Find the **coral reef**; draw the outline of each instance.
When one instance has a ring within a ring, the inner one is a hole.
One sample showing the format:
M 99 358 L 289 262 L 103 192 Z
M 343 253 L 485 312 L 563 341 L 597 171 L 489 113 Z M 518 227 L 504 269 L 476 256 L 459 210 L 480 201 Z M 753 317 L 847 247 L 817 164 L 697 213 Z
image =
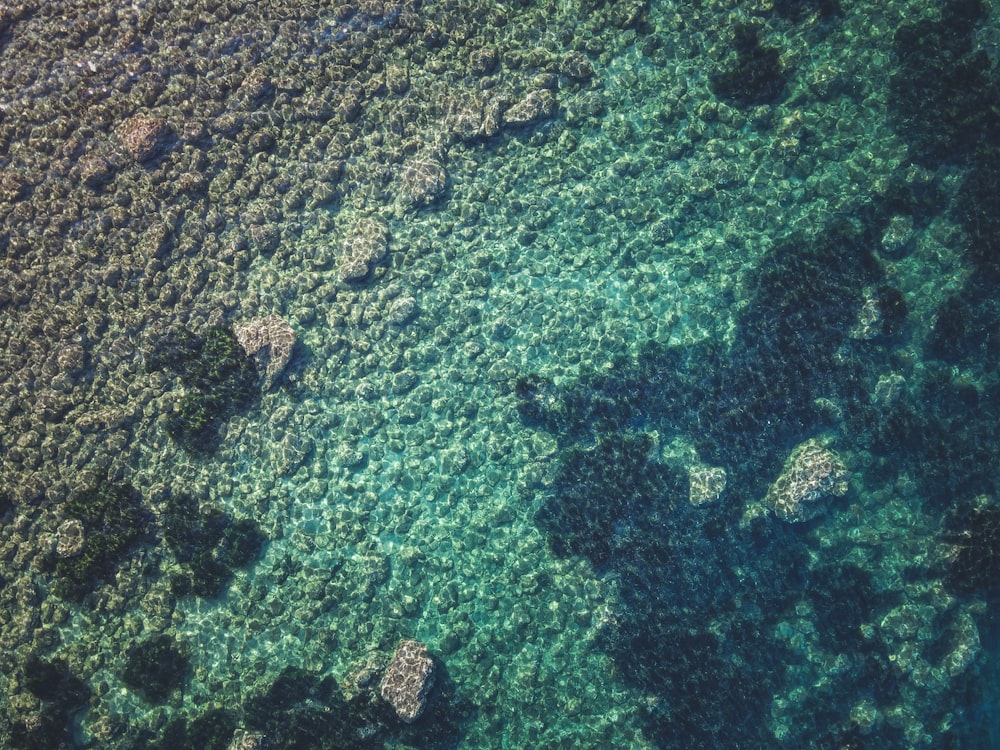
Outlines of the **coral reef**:
M 514 127 L 527 127 L 552 118 L 556 115 L 558 106 L 555 95 L 548 89 L 539 89 L 528 92 L 521 100 L 514 103 L 504 111 L 503 116 L 504 123 Z M 586 77 L 585 71 L 577 71 L 581 77 Z

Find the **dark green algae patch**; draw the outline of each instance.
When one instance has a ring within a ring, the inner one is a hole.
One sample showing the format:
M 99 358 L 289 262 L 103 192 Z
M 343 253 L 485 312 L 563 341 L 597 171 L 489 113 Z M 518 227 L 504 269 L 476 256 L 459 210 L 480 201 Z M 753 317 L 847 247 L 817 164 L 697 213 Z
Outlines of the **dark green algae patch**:
M 73 556 L 58 556 L 55 561 L 55 577 L 54 592 L 61 597 L 80 599 L 93 589 L 99 580 L 111 580 L 116 569 L 141 541 L 148 538 L 153 528 L 153 516 L 145 505 L 139 492 L 132 485 L 115 483 L 104 479 L 91 488 L 78 493 L 64 504 L 63 511 L 66 517 L 81 522 L 83 531 L 83 547 Z
M 873 418 L 863 396 L 905 325 L 905 307 L 884 280 L 864 234 L 849 225 L 836 225 L 816 238 L 787 241 L 774 250 L 746 281 L 748 305 L 738 322 L 734 345 L 648 346 L 638 359 L 617 361 L 611 369 L 560 389 L 538 377 L 525 377 L 515 386 L 524 420 L 554 432 L 563 446 L 552 483 L 535 518 L 557 554 L 585 556 L 599 572 L 616 579 L 620 600 L 616 622 L 602 634 L 602 644 L 632 686 L 657 697 L 647 712 L 648 734 L 658 747 L 761 747 L 774 740 L 768 719 L 772 700 L 782 686 L 786 669 L 800 658 L 774 639 L 773 632 L 806 593 L 830 618 L 825 632 L 837 648 L 854 653 L 855 665 L 827 695 L 815 694 L 816 706 L 875 687 L 890 699 L 896 689 L 887 654 L 874 647 L 859 650 L 854 627 L 871 616 L 878 596 L 863 570 L 835 564 L 810 571 L 810 545 L 805 533 L 767 517 L 741 523 L 743 506 L 764 495 L 792 445 L 842 422 L 851 432 Z M 692 441 L 702 459 L 729 472 L 726 503 L 699 508 L 688 503 L 688 474 L 658 459 L 655 441 L 679 432 Z M 848 336 L 867 287 L 883 311 L 881 328 L 867 341 L 855 341 Z M 834 713 L 817 711 L 806 735 L 841 744 L 852 741 Z M 832 401 L 844 408 L 835 418 L 824 404 Z M 897 733 L 887 729 L 884 741 L 898 742 Z
M 131 556 L 142 554 L 144 544 L 151 549 L 160 533 L 174 559 L 182 566 L 183 573 L 172 575 L 172 591 L 179 596 L 190 594 L 210 598 L 218 595 L 230 581 L 236 569 L 246 567 L 258 558 L 267 539 L 256 522 L 250 519 L 238 519 L 210 504 L 201 505 L 190 495 L 179 493 L 169 494 L 159 518 L 154 514 L 136 488 L 104 479 L 95 483 L 91 489 L 80 491 L 63 504 L 62 512 L 67 520 L 80 522 L 82 529 L 82 543 L 80 549 L 68 554 L 55 553 L 52 558 L 53 590 L 60 597 L 80 601 L 100 583 L 112 580 L 117 569 Z M 155 576 L 159 572 L 152 568 L 148 575 Z
M 885 710 L 901 701 L 908 688 L 885 641 L 871 636 L 907 605 L 905 592 L 877 580 L 875 572 L 842 558 L 833 523 L 852 496 L 833 502 L 826 518 L 799 525 L 784 524 L 770 516 L 743 516 L 746 507 L 765 495 L 792 446 L 816 434 L 833 435 L 834 444 L 862 459 L 859 487 L 885 480 L 886 472 L 905 472 L 921 484 L 924 512 L 942 519 L 939 538 L 947 552 L 931 564 L 903 563 L 906 577 L 941 577 L 957 598 L 995 597 L 1000 549 L 1000 509 L 989 499 L 971 503 L 977 492 L 997 496 L 1000 448 L 988 433 L 996 427 L 996 386 L 958 383 L 934 362 L 935 338 L 925 344 L 928 366 L 918 385 L 886 407 L 871 400 L 884 373 L 903 368 L 913 343 L 903 296 L 887 283 L 880 261 L 869 250 L 889 217 L 874 208 L 859 222 L 836 222 L 814 236 L 787 239 L 770 252 L 743 282 L 747 304 L 738 316 L 732 345 L 670 346 L 650 342 L 636 359 L 620 358 L 608 368 L 561 387 L 533 374 L 520 378 L 514 388 L 525 423 L 554 433 L 561 447 L 547 488 L 540 496 L 536 521 L 556 555 L 586 557 L 598 574 L 615 580 L 619 599 L 613 623 L 603 630 L 599 643 L 620 667 L 623 679 L 652 698 L 646 712 L 646 736 L 659 748 L 760 748 L 776 742 L 775 697 L 794 688 L 793 673 L 808 670 L 806 654 L 777 636 L 803 606 L 811 615 L 817 647 L 842 658 L 842 668 L 805 692 L 780 738 L 801 747 L 906 746 L 904 724 L 848 722 L 862 704 Z M 985 728 L 975 708 L 964 704 L 978 678 L 963 673 L 936 699 L 921 705 L 920 721 L 942 727 L 940 747 L 979 741 Z M 727 469 L 726 502 L 696 508 L 689 503 L 687 472 L 658 455 L 661 442 L 682 435 L 705 463 Z M 961 629 L 961 616 L 942 612 L 927 652 L 930 661 L 946 664 Z M 865 305 L 876 308 L 878 324 L 859 333 L 857 313 Z M 994 630 L 996 618 L 983 616 L 981 626 Z
M 176 408 L 166 419 L 166 430 L 186 451 L 200 455 L 211 455 L 219 445 L 221 425 L 230 417 L 251 407 L 258 400 L 260 378 L 251 360 L 244 352 L 231 329 L 223 326 L 213 326 L 199 334 L 180 326 L 149 347 L 144 360 L 148 372 L 162 371 L 179 378 L 185 391 Z

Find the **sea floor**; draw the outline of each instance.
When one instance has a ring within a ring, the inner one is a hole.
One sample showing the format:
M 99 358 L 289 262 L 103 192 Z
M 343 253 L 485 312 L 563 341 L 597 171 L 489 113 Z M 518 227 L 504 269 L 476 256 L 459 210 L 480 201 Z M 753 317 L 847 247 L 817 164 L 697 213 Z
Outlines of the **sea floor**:
M 0 4 L 0 746 L 14 748 L 991 748 L 1000 743 L 1000 503 L 1000 303 L 1000 67 L 1000 18 L 986 2 L 559 0 L 480 1 L 103 3 L 59 0 Z M 398 644 L 420 640 L 434 662 L 411 722 L 384 689 Z

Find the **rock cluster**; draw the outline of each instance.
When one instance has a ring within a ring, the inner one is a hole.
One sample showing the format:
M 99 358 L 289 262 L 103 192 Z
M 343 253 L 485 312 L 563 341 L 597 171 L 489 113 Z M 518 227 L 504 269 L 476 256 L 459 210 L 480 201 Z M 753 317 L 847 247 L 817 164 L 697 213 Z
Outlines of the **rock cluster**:
M 343 281 L 360 281 L 366 278 L 375 266 L 388 256 L 388 231 L 384 225 L 372 219 L 366 219 L 358 223 L 348 234 L 343 243 L 339 268 L 340 276 Z
M 582 53 L 578 51 L 572 51 L 563 58 L 560 65 L 560 73 L 568 78 L 578 81 L 585 81 L 591 79 L 594 75 L 594 69 L 589 59 Z
M 291 356 L 296 340 L 296 335 L 290 324 L 279 316 L 272 315 L 261 318 L 255 318 L 247 322 L 234 326 L 234 335 L 245 352 L 265 374 L 266 388 L 270 388 L 286 366 Z
M 841 496 L 847 492 L 849 473 L 845 465 L 835 453 L 822 447 L 814 438 L 795 447 L 787 460 L 781 474 L 770 488 L 764 502 L 781 519 L 790 522 L 806 521 L 820 514 L 824 508 L 818 501 L 830 496 Z
M 236 732 L 227 749 L 228 750 L 260 750 L 266 746 L 266 739 L 263 734 L 250 732 L 241 729 Z
M 407 723 L 415 721 L 425 710 L 435 675 L 434 661 L 424 644 L 415 640 L 401 640 L 380 684 L 380 695 L 394 710 L 399 719 Z

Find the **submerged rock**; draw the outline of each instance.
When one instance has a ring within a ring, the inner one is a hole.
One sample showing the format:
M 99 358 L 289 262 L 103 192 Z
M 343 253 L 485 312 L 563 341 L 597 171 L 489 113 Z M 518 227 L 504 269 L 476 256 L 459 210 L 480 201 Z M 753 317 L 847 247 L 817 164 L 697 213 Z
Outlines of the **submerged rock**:
M 165 119 L 156 117 L 135 116 L 127 120 L 119 127 L 117 134 L 127 152 L 138 162 L 143 163 L 151 161 L 168 148 L 173 137 L 173 133 L 169 124 Z
M 689 468 L 689 501 L 692 505 L 699 506 L 716 501 L 724 490 L 726 485 L 727 477 L 725 469 L 720 467 L 697 466 Z
M 395 654 L 380 683 L 380 695 L 394 710 L 396 714 L 403 722 L 412 723 L 424 712 L 435 677 L 435 668 L 434 661 L 424 644 L 415 640 L 402 640 L 397 647 Z
M 432 204 L 444 194 L 447 186 L 448 174 L 444 166 L 436 159 L 430 156 L 423 156 L 417 155 L 404 166 L 401 178 L 402 199 L 405 205 L 410 208 L 418 208 Z
M 59 557 L 66 558 L 74 557 L 83 551 L 86 537 L 83 523 L 79 519 L 71 518 L 63 522 L 57 529 L 57 536 L 56 551 Z
M 360 222 L 351 230 L 343 243 L 339 268 L 340 276 L 343 281 L 355 282 L 365 280 L 376 265 L 382 262 L 388 256 L 388 229 L 376 220 L 367 219 Z
M 820 514 L 825 508 L 819 501 L 830 496 L 841 496 L 847 492 L 849 474 L 845 465 L 835 453 L 824 448 L 814 439 L 798 445 L 791 453 L 780 476 L 770 487 L 764 502 L 781 519 L 790 522 L 799 522 L 809 520 Z
M 528 126 L 554 117 L 557 109 L 557 102 L 554 94 L 549 89 L 539 89 L 530 92 L 521 100 L 512 105 L 504 114 L 504 122 L 509 125 L 517 127 Z
M 290 359 L 297 339 L 294 331 L 289 323 L 276 315 L 261 317 L 234 326 L 234 333 L 237 340 L 249 358 L 253 359 L 258 369 L 264 371 L 266 380 L 265 387 L 269 389 L 284 369 Z

